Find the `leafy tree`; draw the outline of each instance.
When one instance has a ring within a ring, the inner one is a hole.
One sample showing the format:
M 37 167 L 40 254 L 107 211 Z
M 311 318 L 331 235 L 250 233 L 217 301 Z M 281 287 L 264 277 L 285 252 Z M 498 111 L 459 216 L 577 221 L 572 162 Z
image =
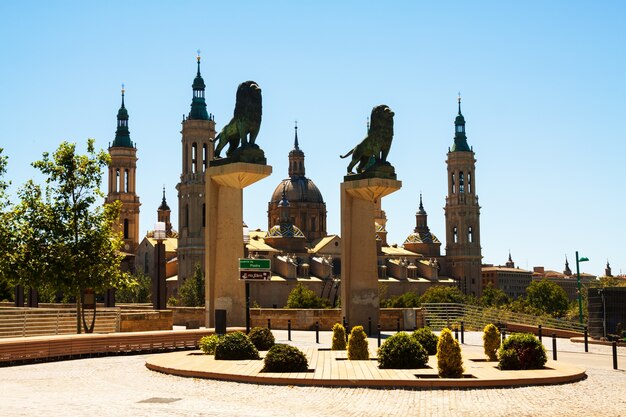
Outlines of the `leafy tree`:
M 387 299 L 381 301 L 381 307 L 392 308 L 410 308 L 419 307 L 420 303 L 420 298 L 418 294 L 413 291 L 409 291 L 398 296 L 394 296 Z
M 194 276 L 185 281 L 181 286 L 179 290 L 179 295 L 178 299 L 184 306 L 193 307 L 205 306 L 205 280 L 201 265 L 196 263 L 195 268 Z
M 569 307 L 569 300 L 565 291 L 557 284 L 546 279 L 542 279 L 541 281 L 533 281 L 526 289 L 527 297 L 527 301 L 530 306 L 545 313 L 552 315 L 555 317 L 562 317 L 567 311 Z
M 91 326 L 87 326 L 83 313 L 81 296 L 87 288 L 97 292 L 112 288 L 123 288 L 129 284 L 129 275 L 120 270 L 120 263 L 123 257 L 119 251 L 122 245 L 121 234 L 114 231 L 114 226 L 118 221 L 121 205 L 120 201 L 102 206 L 96 202 L 104 197 L 100 189 L 103 168 L 109 164 L 109 156 L 102 150 L 95 152 L 93 138 L 87 141 L 87 155 L 76 154 L 76 145 L 63 141 L 53 155 L 44 152 L 42 159 L 31 164 L 46 177 L 45 195 L 39 186 L 30 181 L 20 191 L 21 202 L 14 211 L 13 223 L 16 230 L 16 250 L 12 260 L 16 283 L 35 288 L 50 287 L 67 295 L 71 294 L 76 297 L 77 319 L 77 333 L 81 333 L 81 319 L 86 332 L 92 332 L 95 321 L 95 312 Z
M 9 183 L 3 179 L 6 174 L 7 164 L 8 158 L 2 154 L 4 149 L 0 147 L 0 301 L 12 299 L 12 289 L 7 279 L 10 271 L 10 256 L 12 245 L 12 231 L 10 225 L 10 212 L 8 209 L 9 203 L 5 193 Z
M 328 307 L 328 302 L 322 298 L 317 296 L 314 291 L 310 290 L 302 284 L 300 282 L 290 293 L 288 297 L 287 304 L 287 308 L 324 308 Z
M 422 304 L 427 303 L 464 303 L 465 298 L 459 288 L 451 286 L 432 286 L 420 297 L 420 301 Z
M 479 300 L 479 304 L 483 306 L 490 307 L 499 307 L 508 304 L 510 301 L 509 297 L 504 293 L 504 291 L 498 288 L 494 288 L 490 282 L 486 287 L 483 288 L 483 293 Z
M 117 291 L 115 297 L 118 303 L 147 303 L 151 302 L 151 278 L 143 273 L 139 272 L 131 275 L 129 283 L 127 287 Z

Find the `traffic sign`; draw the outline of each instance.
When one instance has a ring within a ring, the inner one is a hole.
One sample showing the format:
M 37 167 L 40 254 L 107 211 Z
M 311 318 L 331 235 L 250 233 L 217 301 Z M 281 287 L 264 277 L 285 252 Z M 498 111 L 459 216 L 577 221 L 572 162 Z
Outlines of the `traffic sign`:
M 239 269 L 243 271 L 244 270 L 261 271 L 265 270 L 266 271 L 271 271 L 271 264 L 270 259 L 261 259 L 239 258 Z
M 270 281 L 271 277 L 270 271 L 251 271 L 241 270 L 240 273 L 240 280 L 249 281 Z

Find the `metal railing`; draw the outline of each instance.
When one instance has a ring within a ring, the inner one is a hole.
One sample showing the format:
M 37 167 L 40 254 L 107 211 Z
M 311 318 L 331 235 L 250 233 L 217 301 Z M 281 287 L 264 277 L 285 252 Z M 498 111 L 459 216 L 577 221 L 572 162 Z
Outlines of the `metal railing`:
M 38 336 L 47 335 L 70 334 L 76 333 L 76 309 L 14 308 L 0 308 L 0 338 Z M 119 331 L 120 327 L 120 308 L 101 308 L 96 310 L 96 317 L 94 333 L 111 333 Z
M 426 324 L 433 329 L 439 330 L 445 327 L 451 328 L 459 325 L 462 321 L 466 329 L 471 330 L 481 330 L 489 323 L 499 323 L 503 324 L 512 323 L 531 326 L 543 325 L 541 327 L 579 332 L 583 333 L 584 325 L 569 320 L 511 312 L 494 308 L 481 307 L 477 306 L 451 303 L 429 303 L 420 305 L 424 308 Z

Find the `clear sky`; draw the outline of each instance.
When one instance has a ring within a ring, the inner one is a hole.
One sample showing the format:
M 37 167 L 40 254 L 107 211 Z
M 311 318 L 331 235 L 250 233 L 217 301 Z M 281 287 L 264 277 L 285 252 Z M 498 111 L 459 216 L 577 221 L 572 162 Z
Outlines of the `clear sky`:
M 293 121 L 298 120 L 300 146 L 306 155 L 306 172 L 322 191 L 328 210 L 328 233 L 340 233 L 339 189 L 348 161 L 337 158 L 363 139 L 371 107 L 387 103 L 395 112 L 395 137 L 389 157 L 404 187 L 382 201 L 388 218 L 389 241 L 401 244 L 415 226 L 415 216 L 421 191 L 431 231 L 445 241 L 446 152 L 453 142 L 457 92 L 461 91 L 469 143 L 476 153 L 475 187 L 481 203 L 481 241 L 485 263 L 503 264 L 510 253 L 522 269 L 539 265 L 562 271 L 566 253 L 574 270 L 574 251 L 591 259 L 580 270 L 602 275 L 607 258 L 615 273 L 626 272 L 625 172 L 626 138 L 626 3 L 619 1 L 430 2 L 296 1 L 123 1 L 48 1 L 8 0 L 0 2 L 0 146 L 9 157 L 8 179 L 13 182 L 12 193 L 30 177 L 38 178 L 30 163 L 65 140 L 85 144 L 87 137 L 94 137 L 98 147 L 107 148 L 114 137 L 121 84 L 125 83 L 131 137 L 138 149 L 137 189 L 142 203 L 140 233 L 153 228 L 164 185 L 174 224 L 178 228 L 176 185 L 181 173 L 181 119 L 190 109 L 197 48 L 201 50 L 208 111 L 214 114 L 218 130 L 232 118 L 236 86 L 244 80 L 256 80 L 263 89 L 263 121 L 257 142 L 264 150 L 274 174 L 244 191 L 244 219 L 251 228 L 267 229 L 267 204 L 276 185 L 287 176 L 287 154 L 293 146 Z

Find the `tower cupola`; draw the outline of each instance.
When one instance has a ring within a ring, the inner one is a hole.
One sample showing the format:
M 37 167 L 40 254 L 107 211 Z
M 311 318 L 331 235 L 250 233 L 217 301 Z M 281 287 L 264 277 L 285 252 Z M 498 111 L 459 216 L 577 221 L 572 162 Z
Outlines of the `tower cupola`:
M 471 150 L 468 144 L 465 129 L 465 125 L 466 123 L 461 111 L 461 97 L 459 93 L 458 99 L 458 113 L 455 119 L 455 130 L 454 143 L 451 149 L 452 152 L 456 152 L 460 151 L 467 152 Z
M 198 49 L 197 62 L 197 74 L 192 84 L 193 94 L 191 109 L 188 118 L 194 120 L 209 120 L 209 116 L 206 109 L 205 92 L 205 83 L 201 75 L 200 68 L 200 64 L 201 60 L 200 56 L 200 52 Z
M 299 147 L 298 136 L 298 132 L 297 121 L 294 128 L 295 129 L 294 148 L 289 153 L 289 177 L 294 178 L 305 177 L 305 169 L 304 160 L 305 156 L 303 151 Z
M 122 85 L 121 95 L 122 99 L 121 106 L 117 114 L 117 127 L 116 131 L 115 138 L 111 146 L 114 147 L 128 147 L 132 148 L 134 146 L 130 138 L 128 123 L 129 117 L 127 109 L 125 108 L 125 104 L 124 100 L 125 92 L 124 85 Z

